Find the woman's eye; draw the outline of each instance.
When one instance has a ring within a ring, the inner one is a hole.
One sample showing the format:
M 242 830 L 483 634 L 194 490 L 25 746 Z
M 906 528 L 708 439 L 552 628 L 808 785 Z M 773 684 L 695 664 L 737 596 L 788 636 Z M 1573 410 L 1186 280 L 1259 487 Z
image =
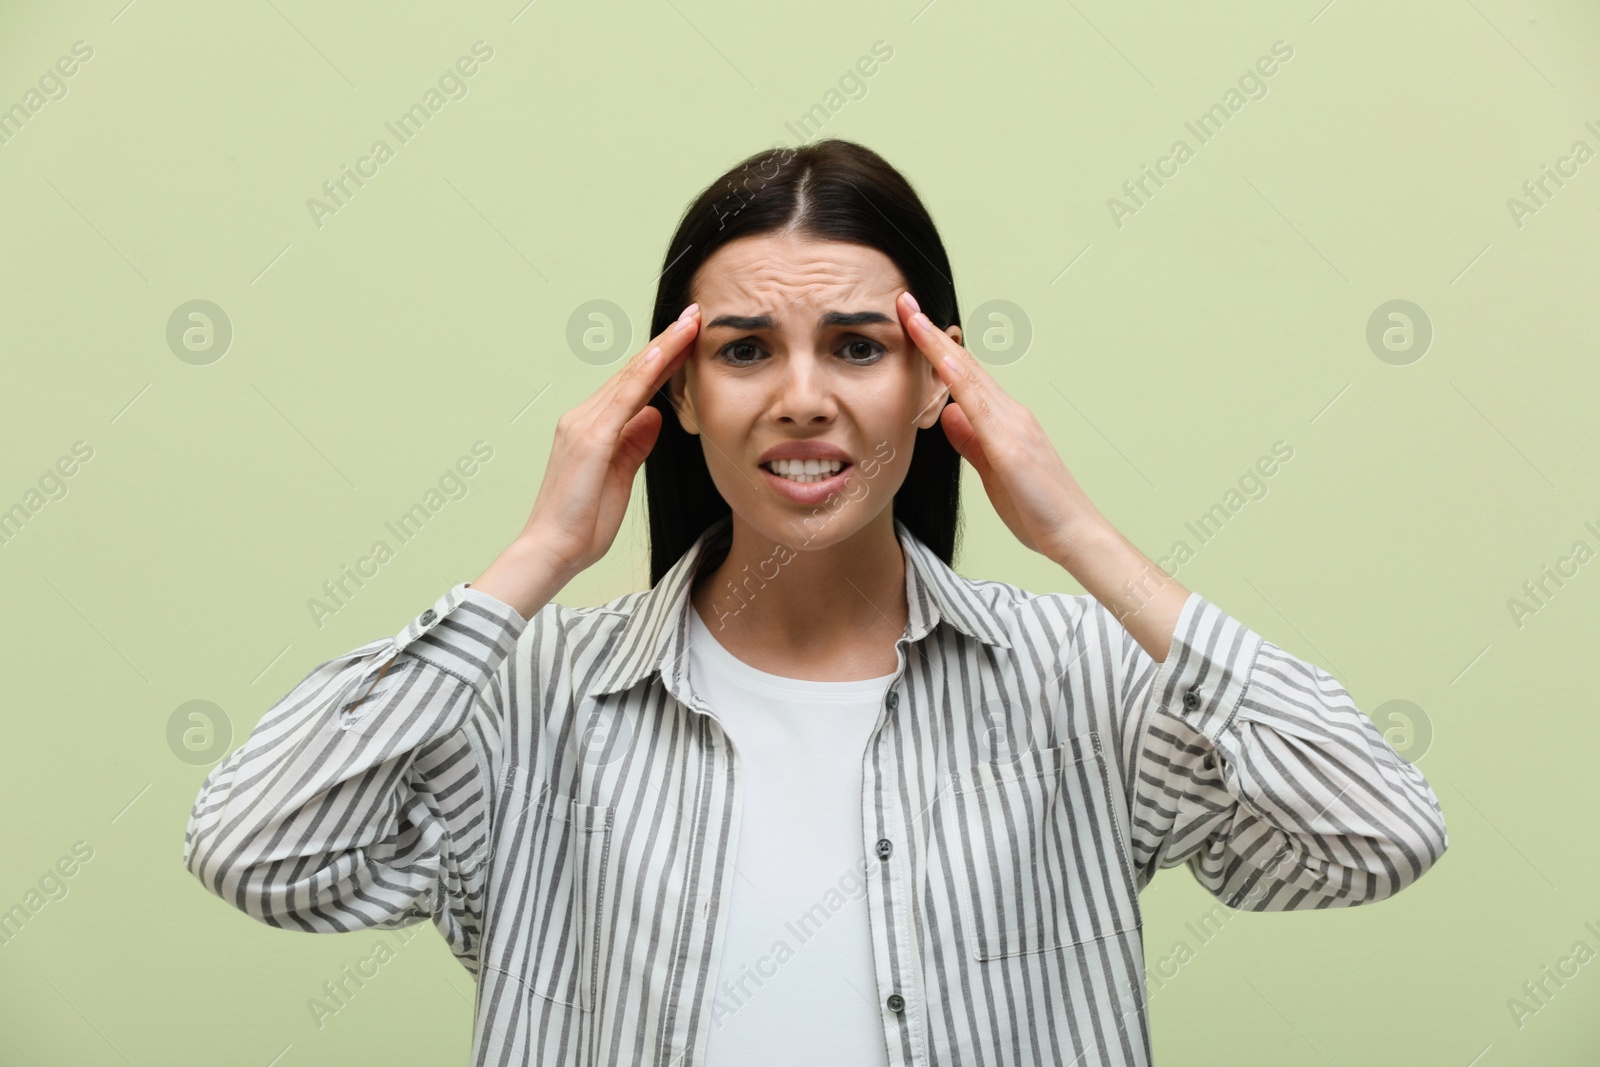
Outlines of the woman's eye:
M 843 349 L 844 354 L 853 361 L 863 363 L 871 361 L 886 350 L 883 345 L 869 339 L 857 338 L 846 343 Z
M 871 364 L 888 350 L 881 343 L 865 338 L 855 338 L 845 342 L 838 352 L 849 362 L 859 365 Z M 758 344 L 750 339 L 727 343 L 717 353 L 718 358 L 731 365 L 740 366 L 751 365 L 761 358 L 762 350 Z
M 719 357 L 727 362 L 738 365 L 753 362 L 753 358 L 744 358 L 736 357 L 734 353 L 742 353 L 747 350 L 753 355 L 760 352 L 758 346 L 747 339 L 726 344 L 718 353 Z

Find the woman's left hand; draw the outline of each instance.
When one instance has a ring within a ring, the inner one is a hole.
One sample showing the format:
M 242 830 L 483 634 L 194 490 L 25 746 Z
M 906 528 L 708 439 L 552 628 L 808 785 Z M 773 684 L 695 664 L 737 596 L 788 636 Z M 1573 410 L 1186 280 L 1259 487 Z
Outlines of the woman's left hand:
M 903 325 L 918 350 L 930 360 L 941 380 L 949 386 L 954 403 L 945 405 L 940 416 L 943 429 L 957 452 L 976 469 L 997 512 L 1024 546 L 1064 564 L 1072 542 L 1085 530 L 1097 528 L 1105 522 L 1066 467 L 1033 413 L 1006 393 L 968 350 L 929 321 L 908 291 L 896 300 Z

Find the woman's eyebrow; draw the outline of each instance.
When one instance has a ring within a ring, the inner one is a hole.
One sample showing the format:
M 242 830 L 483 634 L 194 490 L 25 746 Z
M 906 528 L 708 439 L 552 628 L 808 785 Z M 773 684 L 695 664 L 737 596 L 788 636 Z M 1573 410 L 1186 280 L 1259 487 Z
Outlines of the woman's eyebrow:
M 824 327 L 848 327 L 875 324 L 888 324 L 896 321 L 885 314 L 877 311 L 842 312 L 832 311 L 823 314 L 819 324 Z M 769 315 L 750 316 L 720 315 L 707 324 L 706 328 L 727 327 L 743 330 L 771 330 L 775 324 L 774 319 Z

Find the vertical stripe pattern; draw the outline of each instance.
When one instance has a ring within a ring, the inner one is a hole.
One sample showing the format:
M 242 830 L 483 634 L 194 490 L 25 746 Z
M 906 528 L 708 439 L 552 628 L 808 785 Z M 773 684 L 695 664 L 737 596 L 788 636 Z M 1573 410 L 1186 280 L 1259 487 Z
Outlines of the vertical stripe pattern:
M 909 621 L 897 644 L 899 666 L 864 756 L 862 809 L 872 947 L 885 1046 L 893 1065 L 1063 1064 L 1138 1067 L 1151 1063 L 1139 892 L 1160 868 L 1181 865 L 1225 905 L 1257 912 L 1342 907 L 1379 901 L 1417 880 L 1448 847 L 1441 806 L 1422 774 L 1398 755 L 1335 680 L 1191 593 L 1166 658 L 1157 664 L 1094 598 L 960 577 L 896 520 L 905 557 Z M 206 776 L 185 831 L 183 862 L 208 890 L 264 924 L 324 933 L 432 922 L 479 985 L 471 1056 L 473 1065 L 696 1064 L 719 998 L 719 963 L 743 789 L 726 736 L 688 678 L 689 590 L 700 567 L 719 558 L 732 529 L 727 517 L 710 527 L 655 587 L 585 609 L 548 604 L 531 619 L 462 583 L 399 632 L 319 665 L 269 709 L 246 740 Z

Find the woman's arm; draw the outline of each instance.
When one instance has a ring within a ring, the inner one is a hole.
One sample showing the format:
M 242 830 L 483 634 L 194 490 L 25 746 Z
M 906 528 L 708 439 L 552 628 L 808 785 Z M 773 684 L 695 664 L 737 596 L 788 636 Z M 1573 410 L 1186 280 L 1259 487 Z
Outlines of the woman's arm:
M 638 467 L 651 448 L 662 417 L 648 399 L 681 361 L 699 327 L 693 304 L 675 325 L 649 343 L 583 403 L 560 416 L 537 500 L 522 532 L 472 586 L 458 584 L 393 637 L 376 640 L 319 665 L 270 708 L 243 744 L 207 775 L 184 833 L 184 864 L 207 888 L 230 904 L 273 926 L 319 932 L 403 926 L 431 915 L 464 965 L 476 975 L 486 868 L 490 855 L 506 705 L 501 668 L 528 625 L 558 633 L 552 597 L 574 576 L 605 555 L 619 528 Z M 549 651 L 536 636 L 528 653 L 535 674 Z
M 1108 523 L 1097 518 L 1082 523 L 1057 559 L 1096 600 L 1113 646 L 1122 649 L 1118 689 L 1119 750 L 1131 792 L 1131 848 L 1141 887 L 1161 868 L 1187 862 L 1200 883 L 1230 906 L 1247 910 L 1279 910 L 1353 905 L 1383 899 L 1415 881 L 1439 859 L 1448 845 L 1442 810 L 1424 776 L 1394 750 L 1331 675 L 1259 636 L 1167 575 Z
M 464 584 L 454 587 L 394 637 L 377 640 L 318 666 L 268 710 L 244 743 L 207 775 L 190 815 L 182 853 L 186 867 L 216 896 L 268 925 L 311 933 L 405 926 L 431 916 L 462 963 L 475 973 L 483 896 L 481 878 L 489 850 L 492 761 L 498 757 L 503 688 L 491 683 L 527 623 L 513 608 Z
M 1248 911 L 1292 910 L 1356 905 L 1386 898 L 1413 883 L 1438 861 L 1449 842 L 1438 799 L 1421 772 L 1397 753 L 1339 683 L 1320 668 L 1269 642 L 1199 594 L 1189 593 L 1181 606 L 1163 661 L 1157 662 L 1098 600 L 1081 625 L 1100 627 L 1103 646 L 1112 648 L 1111 685 L 1117 735 L 1115 747 L 1130 799 L 1130 851 L 1141 889 L 1162 868 L 1187 863 L 1197 880 L 1226 905 Z
M 1156 663 L 1165 661 L 1180 614 L 1191 593 L 1147 557 L 1095 511 L 1079 523 L 1078 529 L 1050 550 L 1055 561 L 1066 569 L 1129 633 Z
M 1005 392 L 970 352 L 931 324 L 908 292 L 897 298 L 904 328 L 952 391 L 940 421 L 953 445 L 976 469 L 996 510 L 1022 544 L 1063 565 L 1090 593 L 1080 625 L 1098 627 L 1099 647 L 1117 650 L 1110 664 L 1117 752 L 1129 796 L 1133 858 L 1141 888 L 1159 868 L 1187 862 L 1201 883 L 1230 906 L 1255 910 L 1327 907 L 1379 900 L 1414 882 L 1442 855 L 1448 843 L 1438 800 L 1420 772 L 1393 749 L 1332 676 L 1266 640 L 1160 571 L 1103 518 L 1065 466 L 1035 416 Z

